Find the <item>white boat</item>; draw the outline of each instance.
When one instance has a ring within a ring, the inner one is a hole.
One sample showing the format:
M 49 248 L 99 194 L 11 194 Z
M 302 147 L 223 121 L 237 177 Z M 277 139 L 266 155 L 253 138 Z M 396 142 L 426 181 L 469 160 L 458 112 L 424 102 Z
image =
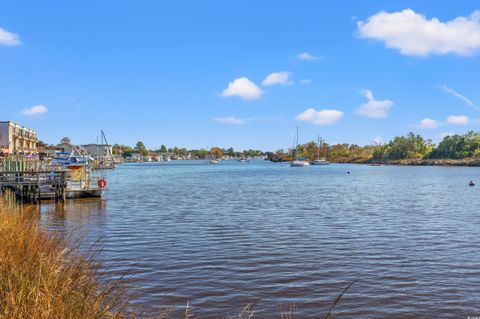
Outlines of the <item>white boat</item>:
M 321 158 L 320 155 L 320 150 L 323 145 L 323 140 L 319 135 L 318 137 L 318 146 L 317 155 L 317 159 L 312 161 L 311 164 L 314 165 L 327 165 L 331 164 L 324 158 Z
M 52 160 L 52 165 L 63 166 L 63 168 L 67 173 L 67 177 L 65 193 L 67 199 L 75 198 L 98 197 L 102 197 L 107 186 L 105 175 L 100 173 L 100 171 L 94 171 L 91 164 L 92 160 L 91 156 L 75 155 L 73 153 L 57 152 L 53 161 Z
M 299 147 L 298 138 L 298 124 L 297 126 L 297 130 L 294 144 L 296 145 L 295 148 L 295 160 L 291 162 L 290 161 L 290 166 L 293 167 L 305 167 L 310 165 L 310 163 L 302 158 L 299 158 L 298 155 L 298 145 Z
M 75 198 L 98 197 L 102 197 L 107 187 L 107 183 L 104 175 L 98 173 L 94 173 L 88 160 L 88 158 L 82 158 L 82 156 L 75 156 L 78 160 L 77 163 L 66 165 L 67 171 L 69 177 L 66 184 L 66 198 Z
M 220 162 L 220 160 L 215 159 L 211 159 L 210 161 L 209 159 L 209 164 L 219 164 Z
M 310 163 L 313 165 L 328 165 L 331 163 L 329 162 L 325 159 L 324 158 L 320 158 L 320 159 L 315 160 Z
M 309 162 L 302 160 L 293 160 L 295 161 L 290 162 L 290 166 L 293 167 L 302 167 L 309 166 L 310 164 Z

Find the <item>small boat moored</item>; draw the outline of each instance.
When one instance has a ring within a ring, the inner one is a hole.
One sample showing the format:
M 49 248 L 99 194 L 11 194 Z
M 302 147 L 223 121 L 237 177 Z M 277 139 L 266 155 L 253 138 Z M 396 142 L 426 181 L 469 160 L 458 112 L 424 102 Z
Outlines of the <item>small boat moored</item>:
M 312 165 L 328 165 L 331 163 L 329 162 L 325 159 L 323 158 L 319 158 L 321 159 L 317 159 L 311 162 Z
M 295 160 L 293 160 L 290 164 L 291 167 L 305 167 L 310 165 L 310 163 L 303 158 L 299 158 L 298 155 L 299 151 L 298 150 L 299 143 L 298 142 L 298 124 L 295 138 L 294 142 L 295 146 Z
M 64 167 L 67 173 L 67 177 L 65 193 L 67 199 L 76 198 L 98 197 L 102 197 L 107 187 L 106 176 L 98 170 L 94 171 L 91 166 L 92 157 L 80 155 L 75 155 L 73 153 L 58 153 L 54 160 L 52 162 L 53 165 L 60 165 Z
M 311 165 L 329 165 L 330 163 L 325 158 L 321 158 L 320 155 L 320 151 L 323 145 L 323 141 L 324 141 L 319 135 L 318 137 L 318 142 L 317 155 L 317 159 L 311 161 Z
M 305 167 L 310 165 L 310 163 L 306 161 L 302 160 L 295 160 L 291 162 L 290 161 L 290 166 L 293 167 Z

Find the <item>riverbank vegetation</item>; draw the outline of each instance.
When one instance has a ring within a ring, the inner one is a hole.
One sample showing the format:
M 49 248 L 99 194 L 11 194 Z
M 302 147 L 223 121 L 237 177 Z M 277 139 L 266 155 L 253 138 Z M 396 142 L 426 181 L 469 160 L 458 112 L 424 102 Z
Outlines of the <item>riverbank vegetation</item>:
M 417 165 L 480 165 L 480 133 L 472 131 L 462 135 L 450 135 L 446 136 L 437 144 L 417 134 L 411 133 L 404 136 L 398 136 L 386 143 L 372 143 L 371 145 L 361 146 L 353 144 L 339 144 L 331 145 L 324 143 L 320 149 L 320 157 L 324 157 L 331 162 L 344 163 L 379 163 L 394 164 Z M 299 156 L 311 160 L 315 159 L 318 155 L 318 144 L 310 142 L 299 146 Z M 269 159 L 275 161 L 288 161 L 292 160 L 293 150 L 280 150 L 267 154 Z
M 11 195 L 4 195 L 0 201 L 0 318 L 18 319 L 23 318 L 39 319 L 60 318 L 103 318 L 108 319 L 134 317 L 127 301 L 128 297 L 123 285 L 118 282 L 100 281 L 97 275 L 98 266 L 91 257 L 79 253 L 77 249 L 69 247 L 66 240 L 59 236 L 48 233 L 37 224 L 36 218 L 38 214 L 36 208 L 30 208 L 18 207 Z

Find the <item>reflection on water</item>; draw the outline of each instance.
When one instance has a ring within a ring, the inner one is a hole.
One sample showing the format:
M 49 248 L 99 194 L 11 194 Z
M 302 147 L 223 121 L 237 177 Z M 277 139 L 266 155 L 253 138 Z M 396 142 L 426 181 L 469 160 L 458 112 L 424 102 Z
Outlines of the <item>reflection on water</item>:
M 93 198 L 89 199 L 85 199 L 69 200 L 65 203 L 43 202 L 39 209 L 40 209 L 42 221 L 49 229 L 59 233 L 65 233 L 74 238 L 83 237 L 84 234 L 89 236 L 95 239 L 96 234 L 92 231 L 101 226 L 105 222 L 105 218 L 107 206 L 107 201 L 97 198 Z
M 339 318 L 464 318 L 480 314 L 480 241 L 478 237 L 480 222 L 480 189 L 466 186 L 469 180 L 480 180 L 480 168 L 407 167 L 376 167 L 357 165 L 335 165 L 297 169 L 267 162 L 207 164 L 203 162 L 186 161 L 154 164 L 123 165 L 110 173 L 108 190 L 105 199 L 69 201 L 64 205 L 47 204 L 41 206 L 41 219 L 50 228 L 58 231 L 83 235 L 87 244 L 101 239 L 105 244 L 101 254 L 107 268 L 114 272 L 130 272 L 138 287 L 138 301 L 150 313 L 165 305 L 182 306 L 189 302 L 195 306 L 197 317 L 208 318 L 236 313 L 247 303 L 254 300 L 258 318 L 277 318 L 280 304 L 295 303 L 300 318 L 317 318 L 328 309 L 329 304 L 351 280 L 360 279 L 344 297 L 334 313 Z

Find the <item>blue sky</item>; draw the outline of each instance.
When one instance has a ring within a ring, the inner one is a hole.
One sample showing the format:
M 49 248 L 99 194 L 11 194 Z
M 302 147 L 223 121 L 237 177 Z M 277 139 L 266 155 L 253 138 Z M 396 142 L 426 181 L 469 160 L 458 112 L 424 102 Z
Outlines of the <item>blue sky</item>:
M 150 148 L 157 148 L 162 144 L 197 148 L 215 145 L 270 150 L 289 147 L 292 143 L 296 125 L 300 125 L 300 142 L 312 141 L 319 133 L 330 143 L 348 143 L 367 144 L 374 140 L 386 141 L 395 136 L 413 131 L 437 141 L 444 135 L 478 129 L 480 114 L 479 72 L 480 68 L 480 12 L 480 6 L 473 1 L 198 1 L 5 1 L 0 12 L 0 119 L 15 121 L 37 130 L 40 139 L 54 144 L 66 135 L 76 143 L 95 142 L 102 128 L 111 143 L 133 144 L 140 139 Z

